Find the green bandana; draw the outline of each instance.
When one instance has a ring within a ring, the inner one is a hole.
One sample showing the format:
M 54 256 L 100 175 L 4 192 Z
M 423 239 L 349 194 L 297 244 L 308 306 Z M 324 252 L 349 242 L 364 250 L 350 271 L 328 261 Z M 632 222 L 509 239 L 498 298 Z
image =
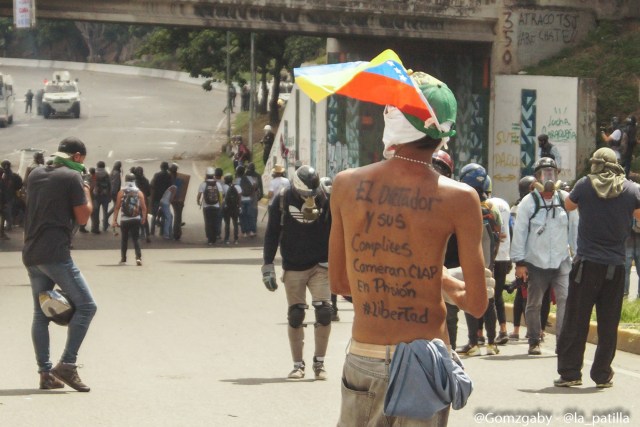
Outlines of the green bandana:
M 596 192 L 599 198 L 608 199 L 618 197 L 623 189 L 623 184 L 625 180 L 625 174 L 624 170 L 618 163 L 614 152 L 610 148 L 604 147 L 596 151 L 590 160 L 591 166 L 591 172 L 588 176 L 591 182 L 592 186 Z
M 60 157 L 55 157 L 54 162 L 54 164 L 58 164 L 66 166 L 71 169 L 77 171 L 81 173 L 83 173 L 85 169 L 85 167 L 83 164 L 75 162 L 69 159 L 67 159 Z

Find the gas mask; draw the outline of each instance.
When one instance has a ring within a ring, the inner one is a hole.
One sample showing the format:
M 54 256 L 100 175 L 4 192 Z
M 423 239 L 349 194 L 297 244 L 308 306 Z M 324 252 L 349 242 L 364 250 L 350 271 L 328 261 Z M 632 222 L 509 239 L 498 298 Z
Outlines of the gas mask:
M 550 196 L 559 186 L 561 182 L 557 178 L 557 169 L 550 167 L 540 169 L 536 174 L 537 176 L 537 180 L 534 184 L 534 188 L 538 190 L 544 196 Z
M 320 212 L 316 205 L 315 197 L 311 196 L 307 197 L 302 196 L 304 203 L 301 210 L 304 220 L 309 221 L 307 222 L 312 222 L 317 220 L 320 214 Z

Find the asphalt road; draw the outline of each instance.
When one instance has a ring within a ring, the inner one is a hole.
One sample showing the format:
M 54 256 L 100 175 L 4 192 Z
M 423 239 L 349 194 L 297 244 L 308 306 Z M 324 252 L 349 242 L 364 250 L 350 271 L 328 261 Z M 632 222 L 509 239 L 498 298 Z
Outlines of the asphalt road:
M 333 323 L 326 363 L 329 376 L 327 381 L 285 379 L 291 367 L 286 328 L 286 302 L 283 288 L 270 294 L 260 281 L 261 240 L 244 239 L 239 247 L 205 247 L 201 217 L 195 205 L 195 185 L 185 210 L 187 225 L 182 242 L 143 244 L 143 266 L 119 266 L 118 239 L 109 234 L 76 236 L 73 256 L 91 286 L 99 308 L 79 355 L 81 377 L 92 389 L 90 393 L 78 393 L 72 390 L 40 391 L 30 336 L 31 310 L 30 284 L 20 260 L 20 230 L 13 231 L 9 242 L 0 243 L 0 359 L 4 368 L 0 378 L 0 426 L 133 426 L 334 426 L 340 411 L 341 368 L 352 325 L 352 308 L 348 302 L 339 300 L 341 321 Z M 195 159 L 199 150 L 215 145 L 214 133 L 222 103 L 195 87 L 151 79 L 79 74 L 86 105 L 81 120 L 17 116 L 15 126 L 0 130 L 0 153 L 14 160 L 20 157 L 20 148 L 36 146 L 51 152 L 61 138 L 72 133 L 86 140 L 90 155 L 86 163 L 132 159 L 127 165 L 142 164 L 149 175 L 161 161 L 184 151 L 195 156 L 179 163 L 194 174 L 203 168 Z M 449 426 L 461 427 L 497 425 L 512 426 L 543 425 L 557 426 L 640 425 L 640 407 L 635 396 L 640 375 L 640 356 L 618 351 L 614 364 L 614 388 L 599 391 L 587 377 L 595 346 L 589 345 L 585 359 L 584 386 L 571 389 L 553 388 L 555 373 L 554 337 L 549 334 L 540 357 L 528 357 L 524 340 L 503 346 L 499 355 L 468 358 L 464 364 L 476 387 L 465 409 L 451 412 Z M 13 71 L 18 90 L 34 87 L 42 72 Z M 52 361 L 60 358 L 66 329 L 52 324 Z M 461 317 L 458 341 L 463 344 L 467 333 Z M 313 312 L 307 313 L 307 337 L 312 335 Z M 309 338 L 304 357 L 310 362 L 314 340 Z M 171 150 L 152 142 L 173 141 Z

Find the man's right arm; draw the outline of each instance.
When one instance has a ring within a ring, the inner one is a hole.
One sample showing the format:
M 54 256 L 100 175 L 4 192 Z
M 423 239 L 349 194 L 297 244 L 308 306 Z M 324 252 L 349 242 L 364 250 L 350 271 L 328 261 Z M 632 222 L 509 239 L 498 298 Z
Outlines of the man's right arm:
M 74 216 L 75 220 L 78 225 L 86 225 L 93 209 L 89 187 L 90 186 L 82 184 L 82 190 L 84 193 L 86 204 L 77 205 L 73 207 Z
M 332 222 L 329 243 L 329 281 L 331 288 L 331 292 L 338 295 L 351 295 L 351 291 L 346 270 L 345 238 L 343 225 L 340 208 L 341 200 L 341 196 L 340 192 L 343 182 L 339 174 L 334 181 L 332 189 L 332 196 L 330 200 L 331 214 Z

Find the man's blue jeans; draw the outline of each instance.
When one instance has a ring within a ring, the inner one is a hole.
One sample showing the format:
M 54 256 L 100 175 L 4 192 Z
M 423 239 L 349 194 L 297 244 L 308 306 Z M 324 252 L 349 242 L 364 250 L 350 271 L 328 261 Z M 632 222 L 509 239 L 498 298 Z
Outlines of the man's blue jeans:
M 34 308 L 32 328 L 32 336 L 39 372 L 50 371 L 53 366 L 50 357 L 49 319 L 45 316 L 40 306 L 39 293 L 53 289 L 56 283 L 64 291 L 75 308 L 75 312 L 68 326 L 67 341 L 60 361 L 66 363 L 76 363 L 78 351 L 85 337 L 92 319 L 96 313 L 97 307 L 90 290 L 81 272 L 71 258 L 66 261 L 57 263 L 45 264 L 27 267 L 31 283 Z

